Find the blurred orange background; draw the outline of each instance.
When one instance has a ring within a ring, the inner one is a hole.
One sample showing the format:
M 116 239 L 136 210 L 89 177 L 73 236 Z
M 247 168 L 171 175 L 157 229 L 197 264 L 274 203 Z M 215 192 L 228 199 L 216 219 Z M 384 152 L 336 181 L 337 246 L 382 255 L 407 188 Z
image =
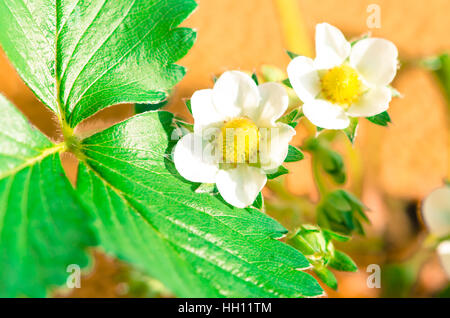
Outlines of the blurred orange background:
M 395 200 L 402 206 L 415 205 L 435 188 L 441 185 L 447 173 L 449 158 L 448 107 L 432 74 L 408 63 L 414 60 L 438 54 L 450 49 L 450 18 L 450 0 L 409 1 L 323 0 L 200 0 L 198 10 L 183 24 L 198 30 L 198 40 L 188 55 L 178 63 L 188 68 L 187 76 L 177 86 L 168 109 L 181 116 L 191 119 L 182 99 L 190 97 L 195 90 L 212 87 L 212 77 L 230 69 L 237 69 L 259 72 L 262 65 L 270 64 L 285 69 L 290 59 L 284 51 L 288 49 L 306 55 L 313 54 L 315 25 L 323 21 L 337 26 L 349 38 L 369 32 L 374 36 L 387 38 L 396 44 L 405 67 L 401 69 L 393 85 L 405 97 L 396 99 L 391 103 L 390 114 L 393 122 L 388 128 L 378 127 L 364 120 L 360 128 L 355 147 L 358 159 L 352 161 L 346 156 L 351 178 L 346 187 L 355 188 L 365 204 L 371 208 L 370 217 L 373 225 L 367 227 L 368 239 L 382 237 L 392 241 L 391 250 L 368 255 L 363 252 L 350 252 L 360 267 L 359 273 L 338 274 L 339 292 L 326 291 L 332 297 L 380 297 L 380 290 L 367 288 L 365 266 L 373 262 L 383 262 L 389 259 L 400 261 L 411 256 L 423 230 L 414 231 L 403 214 L 394 212 L 388 200 Z M 60 138 L 56 122 L 49 111 L 39 102 L 21 80 L 4 55 L 0 51 L 0 91 L 16 104 L 34 124 L 53 139 Z M 93 272 L 87 275 L 85 287 L 70 295 L 85 297 L 111 297 L 132 295 L 129 291 L 121 293 L 117 287 L 121 282 L 122 266 L 100 254 L 96 258 L 97 264 Z M 289 192 L 297 196 L 306 195 L 314 200 L 317 196 L 308 159 L 289 165 L 290 174 L 285 181 Z M 445 277 L 435 257 L 431 257 L 423 267 L 416 287 L 419 296 L 430 296 L 445 285 Z M 134 110 L 130 104 L 107 108 L 84 123 L 85 127 L 110 125 L 132 115 Z M 365 23 L 370 14 L 367 9 L 370 4 L 378 4 L 381 10 L 381 29 L 369 29 Z M 300 125 L 294 144 L 300 145 L 305 134 Z M 68 175 L 75 176 L 74 164 L 68 163 Z M 349 153 L 342 142 L 335 145 L 342 152 Z M 355 173 L 361 176 L 355 184 Z

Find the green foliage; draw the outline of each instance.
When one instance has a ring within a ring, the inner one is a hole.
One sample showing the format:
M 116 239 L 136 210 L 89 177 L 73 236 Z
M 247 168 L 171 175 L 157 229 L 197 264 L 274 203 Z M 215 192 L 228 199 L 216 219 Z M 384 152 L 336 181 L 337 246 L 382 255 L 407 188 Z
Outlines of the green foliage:
M 436 76 L 439 81 L 447 99 L 447 100 L 450 105 L 450 53 L 444 53 L 436 57 L 425 61 L 424 62 L 425 66 L 432 70 Z
M 281 122 L 289 125 L 294 128 L 297 126 L 298 122 L 298 121 L 303 115 L 303 114 L 299 109 L 295 109 L 293 110 L 284 116 L 279 119 L 279 122 Z
M 338 286 L 337 280 L 332 272 L 326 267 L 328 266 L 336 270 L 343 271 L 351 271 L 353 272 L 357 270 L 357 266 L 349 256 L 342 252 L 335 249 L 332 240 L 345 241 L 349 239 L 348 237 L 333 232 L 329 230 L 318 228 L 320 227 L 309 225 L 303 225 L 297 231 L 287 242 L 303 253 L 312 265 L 314 273 L 328 286 L 336 290 Z
M 337 280 L 335 276 L 329 269 L 324 266 L 316 266 L 318 267 L 314 267 L 313 272 L 317 275 L 319 279 L 332 289 L 337 290 L 338 286 L 338 284 Z
M 168 100 L 167 100 L 162 101 L 162 102 L 154 104 L 136 104 L 135 107 L 135 113 L 138 114 L 148 111 L 152 111 L 157 110 L 162 108 L 168 104 Z
M 301 160 L 304 159 L 304 155 L 297 147 L 290 145 L 289 144 L 288 153 L 285 159 L 285 162 L 296 162 Z
M 329 144 L 326 140 L 318 138 L 311 138 L 305 141 L 304 149 L 310 151 L 313 155 L 315 160 L 323 171 L 329 175 L 337 184 L 341 184 L 345 183 L 346 179 L 346 175 L 345 166 L 342 156 L 331 148 Z
M 274 179 L 280 176 L 288 173 L 290 171 L 282 165 L 278 167 L 277 171 L 271 174 L 268 174 L 267 177 L 269 180 Z
M 357 118 L 351 118 L 350 124 L 345 130 L 344 128 L 344 132 L 351 143 L 353 144 L 355 140 L 357 133 L 358 126 L 359 122 L 359 119 Z
M 256 73 L 254 71 L 251 76 L 251 77 L 257 86 L 258 84 L 259 86 L 259 81 Z
M 334 256 L 331 260 L 329 264 L 329 266 L 337 270 L 342 271 L 354 272 L 358 269 L 355 263 L 354 262 L 348 255 L 343 252 L 336 250 L 334 254 Z
M 382 126 L 388 126 L 389 123 L 391 123 L 391 119 L 387 111 L 384 112 L 374 116 L 368 117 L 367 118 L 369 121 L 375 124 Z
M 13 0 L 0 2 L 0 14 L 3 26 L 0 30 L 0 41 L 5 52 L 24 80 L 40 99 L 71 127 L 76 126 L 79 122 L 103 108 L 117 103 L 134 103 L 157 104 L 166 99 L 168 91 L 184 76 L 185 68 L 172 64 L 187 53 L 195 41 L 195 32 L 186 28 L 174 28 L 179 24 L 192 12 L 196 5 L 195 0 L 150 0 L 94 1 L 88 4 L 78 0 L 56 1 L 40 0 L 30 1 Z
M 88 213 L 80 206 L 79 199 L 65 175 L 59 157 L 62 145 L 54 145 L 40 132 L 29 124 L 22 114 L 0 94 L 0 167 L 0 297 L 14 297 L 21 296 L 42 297 L 46 295 L 48 287 L 64 283 L 68 275 L 66 271 L 68 265 L 73 264 L 84 266 L 89 262 L 85 250 L 87 246 L 95 245 L 95 236 L 89 227 L 92 220 Z
M 87 198 L 87 207 L 97 216 L 96 226 L 102 246 L 109 252 L 134 264 L 163 283 L 178 296 L 201 297 L 221 296 L 238 297 L 291 297 L 316 296 L 322 293 L 318 283 L 309 275 L 297 269 L 305 269 L 310 265 L 303 255 L 291 247 L 276 240 L 285 234 L 286 230 L 276 222 L 257 210 L 232 208 L 216 196 L 194 193 L 193 184 L 186 181 L 178 175 L 170 159 L 172 114 L 165 112 L 147 112 L 120 123 L 83 141 L 81 146 L 83 160 L 79 167 L 78 188 L 81 194 Z
M 299 54 L 297 54 L 288 50 L 286 52 L 291 59 L 295 59 L 294 58 L 299 56 Z
M 317 208 L 317 221 L 320 226 L 342 234 L 349 235 L 353 232 L 363 235 L 364 231 L 361 222 L 370 222 L 364 212 L 367 209 L 363 203 L 350 193 L 341 189 L 327 194 Z
M 263 210 L 264 208 L 264 198 L 262 194 L 262 192 L 260 192 L 252 205 L 254 207 L 260 210 Z

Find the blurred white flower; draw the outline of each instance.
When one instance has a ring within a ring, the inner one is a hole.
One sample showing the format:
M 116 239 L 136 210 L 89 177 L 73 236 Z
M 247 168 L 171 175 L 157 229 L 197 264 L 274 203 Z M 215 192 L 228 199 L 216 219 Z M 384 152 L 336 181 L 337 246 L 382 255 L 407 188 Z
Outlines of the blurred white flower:
M 316 56 L 315 60 L 302 56 L 296 57 L 289 64 L 287 70 L 291 85 L 303 103 L 303 114 L 316 126 L 329 129 L 343 129 L 349 126 L 350 117 L 367 117 L 376 115 L 387 110 L 392 96 L 391 90 L 388 86 L 395 77 L 398 64 L 398 52 L 396 47 L 392 42 L 377 38 L 370 38 L 362 39 L 352 46 L 338 29 L 326 23 L 316 25 Z
M 433 191 L 424 201 L 422 209 L 423 219 L 429 230 L 436 238 L 446 238 L 450 236 L 450 187 L 444 186 Z M 450 240 L 445 240 L 438 245 L 437 250 L 439 256 L 442 264 L 449 278 L 450 278 Z
M 437 251 L 440 258 L 441 263 L 449 279 L 450 279 L 450 240 L 448 240 L 440 243 L 437 248 Z
M 443 237 L 450 234 L 450 187 L 445 186 L 435 190 L 427 196 L 423 203 L 422 213 L 424 221 L 431 233 L 437 237 Z
M 276 122 L 288 108 L 288 96 L 283 86 L 276 83 L 265 83 L 257 86 L 250 76 L 238 71 L 230 71 L 224 73 L 216 82 L 213 89 L 208 89 L 196 91 L 191 98 L 191 107 L 194 120 L 194 132 L 186 135 L 177 143 L 174 152 L 174 162 L 177 170 L 184 178 L 193 182 L 214 183 L 224 200 L 236 207 L 242 208 L 252 204 L 264 186 L 267 180 L 266 174 L 274 172 L 284 161 L 288 152 L 289 142 L 295 134 L 295 130 L 291 126 Z

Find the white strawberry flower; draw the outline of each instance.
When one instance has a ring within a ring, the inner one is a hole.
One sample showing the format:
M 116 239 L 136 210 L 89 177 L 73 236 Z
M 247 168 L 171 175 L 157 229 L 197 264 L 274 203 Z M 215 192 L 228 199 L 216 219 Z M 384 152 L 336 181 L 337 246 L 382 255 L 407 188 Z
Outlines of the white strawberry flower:
M 174 150 L 174 162 L 177 170 L 184 178 L 193 182 L 208 183 L 215 183 L 223 199 L 232 205 L 241 208 L 251 205 L 266 183 L 267 179 L 266 174 L 275 172 L 287 157 L 289 142 L 295 134 L 295 130 L 291 126 L 276 122 L 286 110 L 289 102 L 287 93 L 282 85 L 275 83 L 265 83 L 257 86 L 250 76 L 242 72 L 236 71 L 227 71 L 216 82 L 213 89 L 207 89 L 196 91 L 191 98 L 191 107 L 194 120 L 194 132 L 186 135 L 178 142 Z
M 391 42 L 384 39 L 374 38 L 362 39 L 352 46 L 345 38 L 340 30 L 326 23 L 316 25 L 316 56 L 314 60 L 303 56 L 299 56 L 293 59 L 288 66 L 287 70 L 290 82 L 294 90 L 304 104 L 303 113 L 312 123 L 319 127 L 329 129 L 344 129 L 350 125 L 350 117 L 367 117 L 376 115 L 387 110 L 393 94 L 389 86 L 396 74 L 398 63 L 398 52 L 396 46 Z
M 446 186 L 434 190 L 424 201 L 422 209 L 422 213 L 424 221 L 432 235 L 438 238 L 444 238 L 450 237 L 450 187 Z M 439 256 L 442 264 L 449 278 L 450 278 L 450 240 L 445 240 L 438 245 L 437 250 Z

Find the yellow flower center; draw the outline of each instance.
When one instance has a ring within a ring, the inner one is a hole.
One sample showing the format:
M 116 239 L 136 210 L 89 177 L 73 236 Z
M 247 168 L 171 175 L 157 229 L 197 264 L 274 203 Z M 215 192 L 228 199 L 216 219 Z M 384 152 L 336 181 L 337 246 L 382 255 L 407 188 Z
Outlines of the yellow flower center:
M 227 122 L 222 128 L 221 133 L 221 139 L 223 143 L 223 160 L 227 163 L 257 163 L 257 158 L 259 143 L 259 133 L 258 128 L 250 119 L 244 118 L 237 118 Z
M 361 93 L 361 84 L 359 80 L 357 72 L 351 67 L 345 64 L 335 67 L 327 71 L 323 76 L 321 81 L 322 83 L 322 91 L 326 99 L 334 104 L 349 105 L 355 102 L 359 97 Z

